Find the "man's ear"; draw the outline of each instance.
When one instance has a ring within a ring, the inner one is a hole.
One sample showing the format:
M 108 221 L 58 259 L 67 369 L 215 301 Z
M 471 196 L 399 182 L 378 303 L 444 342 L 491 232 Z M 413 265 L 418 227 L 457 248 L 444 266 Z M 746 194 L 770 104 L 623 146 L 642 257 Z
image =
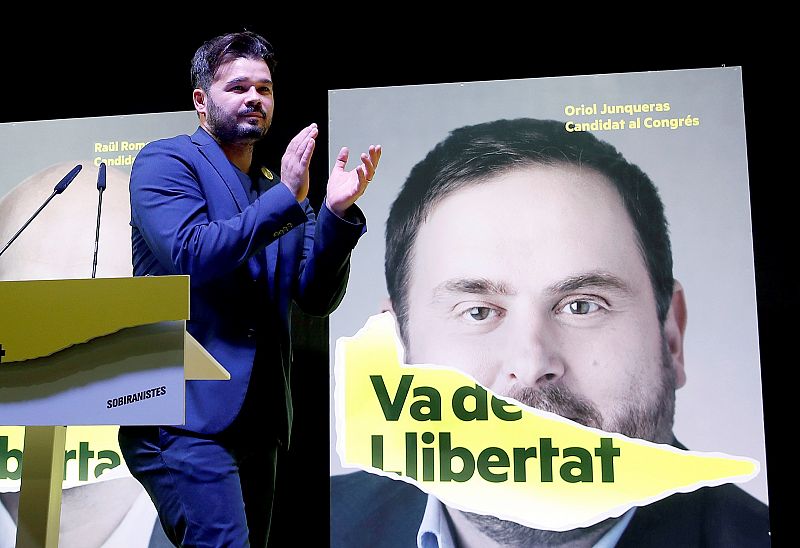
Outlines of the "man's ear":
M 193 101 L 195 109 L 198 114 L 207 115 L 207 99 L 205 91 L 199 88 L 193 90 Z
M 665 339 L 671 359 L 672 365 L 676 375 L 676 389 L 684 386 L 686 382 L 686 378 L 683 347 L 684 335 L 687 322 L 687 310 L 684 292 L 681 284 L 675 279 L 672 300 L 664 323 L 663 330 Z

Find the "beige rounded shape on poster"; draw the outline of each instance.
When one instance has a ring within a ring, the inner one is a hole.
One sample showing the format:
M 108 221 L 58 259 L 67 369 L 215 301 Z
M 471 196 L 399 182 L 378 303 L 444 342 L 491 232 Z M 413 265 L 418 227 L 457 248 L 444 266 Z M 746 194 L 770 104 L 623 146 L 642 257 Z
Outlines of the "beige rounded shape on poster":
M 58 182 L 77 164 L 84 166 L 71 184 L 48 204 L 0 258 L 0 280 L 90 278 L 92 273 L 98 202 L 97 180 L 99 169 L 88 160 L 56 164 L 36 172 L 21 182 L 0 199 L 0 246 L 4 246 L 47 199 Z M 133 509 L 138 499 L 144 507 L 134 519 L 147 533 L 152 527 L 155 513 L 140 485 L 131 476 L 77 487 L 63 491 L 60 546 L 100 546 L 110 539 L 116 528 Z M 126 277 L 132 275 L 130 226 L 129 175 L 124 172 L 109 166 L 106 176 L 107 185 L 103 197 L 97 270 L 96 277 Z M 0 514 L 7 512 L 12 520 L 16 521 L 18 493 L 0 493 Z M 15 533 L 0 528 L 0 545 Z
M 84 166 L 69 186 L 49 203 L 0 258 L 0 280 L 19 280 L 73 278 L 89 278 L 92 274 L 98 200 L 97 178 L 99 169 L 88 160 L 56 164 L 41 170 L 21 182 L 0 200 L 0 245 L 4 246 L 53 192 L 55 185 L 77 164 Z M 108 167 L 102 209 L 97 270 L 96 277 L 125 277 L 132 276 L 128 174 L 112 167 Z

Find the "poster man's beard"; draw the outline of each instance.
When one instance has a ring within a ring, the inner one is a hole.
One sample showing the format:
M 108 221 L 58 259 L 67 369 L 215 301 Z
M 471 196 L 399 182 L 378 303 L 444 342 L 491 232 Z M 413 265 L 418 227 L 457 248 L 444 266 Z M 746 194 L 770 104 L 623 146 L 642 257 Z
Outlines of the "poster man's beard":
M 625 402 L 624 407 L 614 421 L 604 418 L 594 404 L 563 386 L 554 384 L 538 388 L 522 388 L 505 395 L 531 407 L 554 413 L 584 425 L 610 432 L 620 433 L 629 437 L 662 443 L 671 443 L 675 401 L 676 378 L 666 341 L 662 341 L 661 378 L 660 387 L 650 402 L 636 401 Z M 615 524 L 618 518 L 608 519 L 589 527 L 560 532 L 532 529 L 515 522 L 507 521 L 491 516 L 462 512 L 467 519 L 481 532 L 501 545 L 514 546 L 557 546 L 573 542 L 584 537 L 593 537 L 594 542 Z

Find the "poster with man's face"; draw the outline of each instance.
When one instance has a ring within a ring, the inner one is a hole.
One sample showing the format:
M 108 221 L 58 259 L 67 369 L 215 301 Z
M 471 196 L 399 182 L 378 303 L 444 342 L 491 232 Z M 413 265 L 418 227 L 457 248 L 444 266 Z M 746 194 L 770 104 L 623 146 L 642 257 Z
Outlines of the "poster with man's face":
M 689 449 L 750 457 L 761 464 L 760 474 L 740 487 L 766 503 L 766 468 L 741 73 L 738 68 L 725 68 L 330 91 L 330 158 L 344 143 L 356 150 L 378 141 L 385 150 L 378 174 L 359 203 L 368 217 L 368 232 L 353 255 L 348 293 L 331 320 L 331 341 L 355 335 L 371 315 L 388 310 L 396 315 L 407 363 L 444 365 L 460 370 L 492 391 L 597 428 L 666 443 L 678 442 Z M 649 210 L 637 212 L 641 192 L 624 181 L 637 169 L 652 183 L 663 207 L 669 243 L 659 242 L 658 215 Z M 623 157 L 625 167 L 601 165 L 558 149 L 571 139 L 588 139 L 585 151 L 611 146 Z M 336 451 L 337 431 L 333 407 L 334 378 L 331 372 L 331 475 L 347 473 Z M 568 394 L 571 403 L 555 404 L 547 391 L 554 385 Z M 675 392 L 674 419 L 671 406 L 659 406 Z M 537 135 L 539 150 L 531 152 L 529 135 Z M 660 256 L 672 254 L 671 274 Z M 514 153 L 520 157 L 514 160 L 491 158 Z M 675 286 L 665 290 L 665 280 L 674 277 Z M 670 370 L 665 382 L 659 367 Z
M 197 126 L 194 111 L 140 115 L 11 123 L 0 125 L 0 156 L 3 168 L 0 174 L 0 246 L 4 246 L 51 195 L 56 184 L 77 164 L 83 167 L 63 192 L 55 196 L 0 257 L 0 281 L 79 279 L 92 277 L 93 269 L 97 278 L 132 277 L 129 192 L 128 187 L 131 166 L 140 149 L 149 141 L 191 131 Z M 60 540 L 63 545 L 98 546 L 147 546 L 164 536 L 156 517 L 155 508 L 141 485 L 131 477 L 119 451 L 116 426 L 81 426 L 67 428 Z M 23 427 L 1 425 L 0 430 L 0 547 L 14 545 L 22 466 L 26 457 Z M 129 393 L 128 388 L 108 395 L 111 399 L 98 408 L 87 405 L 84 392 L 66 391 L 84 406 L 74 405 L 74 412 L 86 415 L 79 424 L 114 423 L 114 418 L 99 419 L 99 413 L 116 410 L 115 401 Z M 107 165 L 99 231 L 97 225 L 99 194 L 97 185 L 100 163 Z M 0 399 L 0 404 L 14 405 L 7 392 Z M 17 425 L 24 408 L 12 419 L 0 416 Z M 81 378 L 83 391 L 92 388 Z M 149 405 L 152 397 L 135 404 Z M 95 238 L 99 241 L 95 266 Z

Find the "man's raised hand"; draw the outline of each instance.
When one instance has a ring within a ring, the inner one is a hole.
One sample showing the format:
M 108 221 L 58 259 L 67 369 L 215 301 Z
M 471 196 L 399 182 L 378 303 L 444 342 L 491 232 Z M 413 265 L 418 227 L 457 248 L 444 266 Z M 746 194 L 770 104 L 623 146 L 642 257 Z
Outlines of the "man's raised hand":
M 316 123 L 312 123 L 297 134 L 289 144 L 281 160 L 281 171 L 280 176 L 281 182 L 289 188 L 299 202 L 305 199 L 309 190 L 309 168 L 311 159 L 315 146 L 315 139 L 319 133 Z
M 349 155 L 349 150 L 344 146 L 339 153 L 328 181 L 326 200 L 328 208 L 338 216 L 343 217 L 346 210 L 365 192 L 366 188 L 373 178 L 381 156 L 381 145 L 370 145 L 367 153 L 361 153 L 361 164 L 352 170 L 344 171 Z

